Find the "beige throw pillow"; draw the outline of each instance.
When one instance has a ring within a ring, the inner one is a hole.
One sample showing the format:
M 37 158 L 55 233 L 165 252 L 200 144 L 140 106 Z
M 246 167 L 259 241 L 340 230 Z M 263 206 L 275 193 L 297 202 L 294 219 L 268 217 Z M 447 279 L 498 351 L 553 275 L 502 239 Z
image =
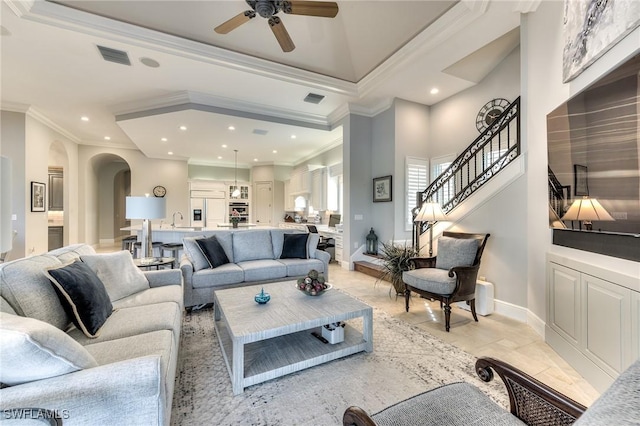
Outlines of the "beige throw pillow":
M 90 255 L 83 255 L 79 258 L 93 270 L 103 283 L 112 302 L 142 291 L 150 288 L 149 283 L 143 272 L 134 264 L 130 251 L 118 251 L 120 252 Z

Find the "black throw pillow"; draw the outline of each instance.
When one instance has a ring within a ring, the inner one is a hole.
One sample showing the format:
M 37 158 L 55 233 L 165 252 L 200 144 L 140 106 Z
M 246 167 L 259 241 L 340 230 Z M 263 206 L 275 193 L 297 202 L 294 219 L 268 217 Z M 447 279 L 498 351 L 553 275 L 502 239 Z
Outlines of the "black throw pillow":
M 88 337 L 93 338 L 98 337 L 100 329 L 114 310 L 108 294 L 104 285 L 94 271 L 86 264 L 80 261 L 75 261 L 60 267 L 47 269 L 45 273 L 52 283 L 63 305 L 72 318 L 75 325 Z
M 282 253 L 280 257 L 282 259 L 291 258 L 308 259 L 307 248 L 308 234 L 304 233 L 300 234 L 284 234 L 284 240 Z
M 209 264 L 210 268 L 215 268 L 230 262 L 223 248 L 215 236 L 213 236 L 208 238 L 195 240 L 203 254 L 207 260 Z

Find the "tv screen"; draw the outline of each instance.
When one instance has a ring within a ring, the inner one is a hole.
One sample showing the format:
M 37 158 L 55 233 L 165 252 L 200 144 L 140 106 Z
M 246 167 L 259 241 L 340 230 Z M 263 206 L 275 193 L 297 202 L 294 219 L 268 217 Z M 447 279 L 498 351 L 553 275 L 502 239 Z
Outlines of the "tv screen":
M 339 224 L 341 221 L 341 215 L 339 214 L 330 214 L 329 220 L 328 227 L 333 228 L 331 227 L 335 228 L 336 224 Z

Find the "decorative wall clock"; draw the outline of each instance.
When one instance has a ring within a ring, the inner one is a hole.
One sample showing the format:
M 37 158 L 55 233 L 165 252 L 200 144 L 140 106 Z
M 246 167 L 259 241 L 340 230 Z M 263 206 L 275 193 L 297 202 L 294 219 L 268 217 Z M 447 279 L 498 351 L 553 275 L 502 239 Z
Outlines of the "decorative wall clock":
M 486 103 L 480 110 L 477 115 L 476 120 L 476 126 L 479 132 L 481 133 L 485 131 L 505 110 L 510 104 L 510 102 L 503 98 L 496 98 Z
M 163 186 L 158 185 L 153 188 L 153 193 L 155 197 L 164 197 L 166 194 L 166 188 Z

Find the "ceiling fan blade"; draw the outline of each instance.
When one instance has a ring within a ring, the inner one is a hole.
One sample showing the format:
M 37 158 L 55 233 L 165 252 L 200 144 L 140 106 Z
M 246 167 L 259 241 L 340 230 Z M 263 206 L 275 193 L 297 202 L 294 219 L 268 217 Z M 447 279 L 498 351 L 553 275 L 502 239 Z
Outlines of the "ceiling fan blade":
M 280 18 L 274 16 L 270 18 L 268 22 L 270 26 L 272 31 L 281 47 L 284 52 L 290 52 L 294 50 L 295 46 Z
M 334 18 L 337 14 L 339 9 L 337 3 L 333 2 L 297 0 L 291 0 L 287 1 L 284 1 L 282 9 L 284 13 L 291 14 L 323 17 Z
M 230 19 L 218 26 L 214 30 L 215 32 L 221 34 L 226 34 L 243 24 L 256 17 L 256 12 L 252 10 L 248 10 L 241 13 Z

